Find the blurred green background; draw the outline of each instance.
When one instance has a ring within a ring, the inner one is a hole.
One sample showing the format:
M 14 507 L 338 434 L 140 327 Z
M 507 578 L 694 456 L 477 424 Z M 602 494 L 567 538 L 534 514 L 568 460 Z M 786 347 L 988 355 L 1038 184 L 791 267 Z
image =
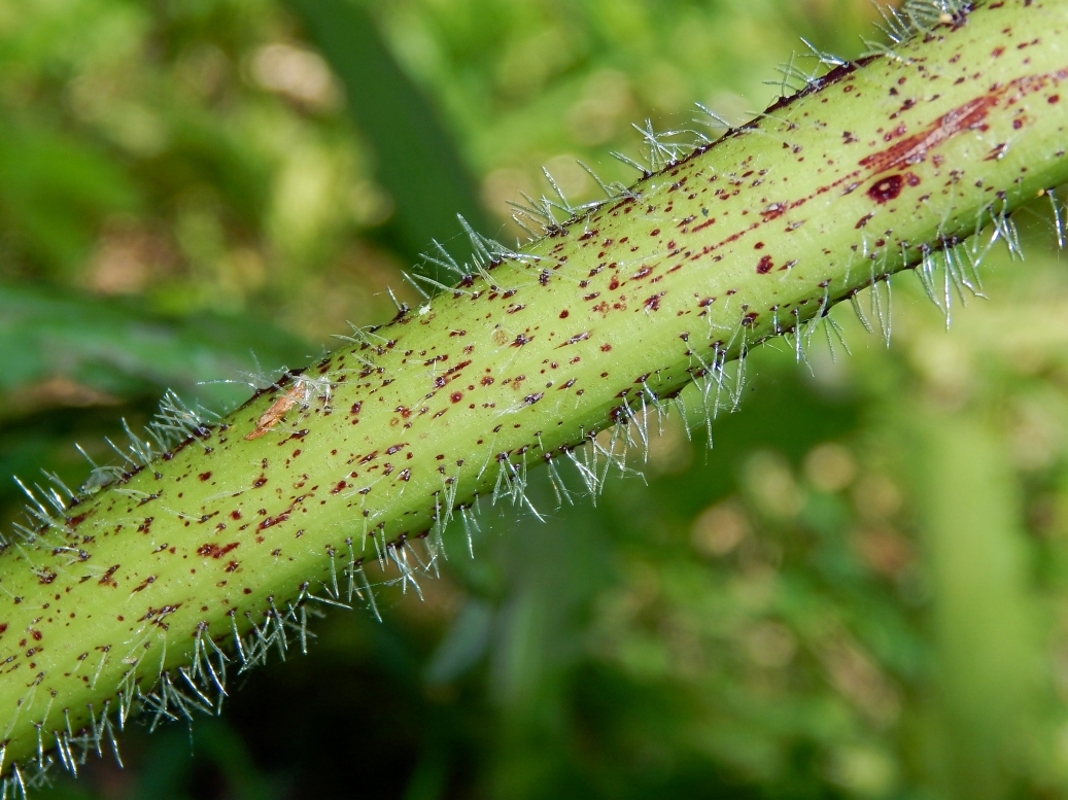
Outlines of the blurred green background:
M 121 739 L 126 769 L 92 758 L 78 781 L 61 776 L 38 798 L 903 798 L 1056 798 L 1068 792 L 1068 278 L 1055 253 L 1047 206 L 1018 214 L 1027 263 L 996 254 L 985 274 L 987 299 L 954 304 L 951 330 L 911 275 L 895 280 L 891 347 L 839 308 L 851 357 L 817 343 L 799 366 L 789 345 L 773 343 L 752 356 L 742 410 L 715 422 L 713 449 L 671 417 L 651 445 L 644 476 L 613 479 L 602 498 L 549 512 L 547 525 L 512 509 L 483 511 L 472 561 L 457 530 L 443 578 L 424 582 L 425 600 L 383 592 L 381 624 L 362 611 L 317 620 L 311 653 L 236 680 L 223 717 L 148 733 L 135 723 Z M 463 253 L 455 212 L 509 243 L 519 234 L 505 204 L 545 191 L 544 164 L 574 202 L 598 196 L 579 159 L 608 181 L 636 177 L 608 152 L 639 153 L 631 123 L 650 117 L 659 128 L 693 127 L 697 100 L 736 123 L 778 96 L 776 65 L 805 50 L 798 37 L 844 57 L 860 54 L 876 13 L 864 0 L 23 0 L 0 5 L 0 474 L 34 479 L 44 467 L 78 485 L 89 472 L 72 443 L 107 463 L 105 439 L 147 419 L 164 387 L 220 410 L 241 400 L 252 381 L 320 355 L 334 334 L 393 315 L 386 287 L 414 299 L 401 274 L 434 237 Z M 20 505 L 13 481 L 0 481 L 0 518 L 15 519 Z M 543 510 L 555 509 L 551 489 L 539 482 L 531 492 Z

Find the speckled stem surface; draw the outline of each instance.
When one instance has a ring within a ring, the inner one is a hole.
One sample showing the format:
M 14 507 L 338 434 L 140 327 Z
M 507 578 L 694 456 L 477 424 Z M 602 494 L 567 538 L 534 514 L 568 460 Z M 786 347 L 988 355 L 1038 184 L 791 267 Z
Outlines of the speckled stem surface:
M 794 97 L 777 103 L 752 124 L 736 129 L 510 256 L 493 258 L 491 267 L 300 373 L 292 373 L 226 418 L 107 488 L 72 504 L 31 537 L 17 539 L 0 554 L 0 733 L 5 771 L 45 757 L 67 762 L 79 737 L 99 743 L 102 714 L 123 709 L 138 692 L 161 702 L 213 705 L 204 685 L 222 685 L 223 651 L 238 665 L 238 651 L 268 640 L 283 649 L 287 627 L 299 637 L 300 609 L 314 597 L 343 605 L 378 558 L 413 565 L 434 552 L 432 541 L 414 545 L 454 510 L 492 492 L 516 495 L 528 466 L 558 458 L 651 403 L 665 401 L 697 378 L 714 394 L 723 364 L 769 336 L 800 335 L 833 304 L 956 243 L 1068 177 L 1068 4 L 1060 0 L 1008 0 L 988 3 L 884 54 L 837 67 Z

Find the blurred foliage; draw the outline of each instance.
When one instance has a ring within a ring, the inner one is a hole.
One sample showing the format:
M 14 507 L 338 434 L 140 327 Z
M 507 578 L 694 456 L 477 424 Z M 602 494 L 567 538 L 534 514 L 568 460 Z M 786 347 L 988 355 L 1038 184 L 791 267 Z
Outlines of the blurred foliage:
M 1068 277 L 1050 248 L 1054 232 L 1042 207 L 1022 216 L 1028 261 L 992 258 L 983 301 L 954 305 L 951 331 L 910 275 L 894 281 L 893 344 L 865 333 L 848 308 L 836 312 L 853 355 L 815 345 L 799 365 L 789 347 L 772 344 L 749 358 L 750 389 L 739 413 L 717 421 L 710 452 L 699 422 L 692 441 L 676 415 L 664 421 L 637 476 L 614 480 L 603 497 L 550 511 L 547 525 L 512 510 L 483 510 L 471 560 L 458 530 L 444 577 L 424 584 L 425 598 L 385 594 L 382 624 L 360 611 L 319 620 L 311 653 L 249 676 L 220 717 L 147 734 L 134 724 L 121 741 L 126 768 L 91 759 L 78 782 L 61 776 L 40 798 L 653 798 L 983 798 L 1064 796 L 1068 786 Z M 452 211 L 488 221 L 489 233 L 515 238 L 506 203 L 547 189 L 539 170 L 546 164 L 570 199 L 595 198 L 597 186 L 576 160 L 592 165 L 606 182 L 635 177 L 606 153 L 638 150 L 631 123 L 650 115 L 659 127 L 691 127 L 697 100 L 734 122 L 776 97 L 775 66 L 804 46 L 856 56 L 875 16 L 866 0 L 321 0 L 25 0 L 0 7 L 0 469 L 30 478 L 43 467 L 76 484 L 89 472 L 71 444 L 106 462 L 105 439 L 148 417 L 165 386 L 219 410 L 276 369 L 318 355 L 334 333 L 392 315 L 386 286 L 413 300 L 401 274 L 429 238 L 462 239 Z M 19 501 L 11 483 L 0 484 L 1 517 L 15 518 Z M 536 485 L 533 500 L 546 511 L 557 506 L 550 486 Z

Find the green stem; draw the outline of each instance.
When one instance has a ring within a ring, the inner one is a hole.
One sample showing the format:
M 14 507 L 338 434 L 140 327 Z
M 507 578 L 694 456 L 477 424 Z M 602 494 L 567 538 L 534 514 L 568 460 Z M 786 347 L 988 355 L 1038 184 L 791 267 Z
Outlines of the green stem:
M 125 473 L 109 487 L 59 508 L 36 492 L 35 524 L 0 554 L 0 735 L 4 769 L 75 757 L 78 743 L 93 750 L 139 697 L 159 719 L 213 706 L 223 689 L 224 673 L 260 662 L 268 650 L 299 646 L 307 604 L 370 601 L 368 584 L 398 575 L 407 583 L 440 552 L 440 532 L 454 512 L 486 494 L 521 505 L 528 466 L 571 464 L 592 492 L 617 452 L 595 433 L 632 418 L 632 435 L 644 437 L 643 412 L 680 395 L 707 417 L 734 397 L 723 366 L 766 338 L 786 335 L 800 351 L 832 305 L 902 269 L 919 266 L 927 282 L 940 264 L 948 287 L 966 285 L 988 242 L 964 241 L 992 221 L 995 238 L 1012 234 L 1009 212 L 1068 178 L 1065 150 L 1068 6 L 1058 1 L 1010 0 L 956 15 L 887 53 L 838 67 L 748 125 L 647 176 L 618 197 L 567 221 L 516 253 L 474 236 L 479 264 L 457 287 L 378 329 L 354 334 L 352 346 L 283 379 L 210 429 L 172 402 L 162 425 L 193 434 L 161 456 L 136 443 Z M 653 142 L 653 163 L 673 155 Z

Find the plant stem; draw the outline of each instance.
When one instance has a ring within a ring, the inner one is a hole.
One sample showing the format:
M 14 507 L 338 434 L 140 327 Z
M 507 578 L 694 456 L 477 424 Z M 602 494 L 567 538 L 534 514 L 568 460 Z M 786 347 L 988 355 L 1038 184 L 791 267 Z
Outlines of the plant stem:
M 472 234 L 476 260 L 456 286 L 378 329 L 354 332 L 352 344 L 300 373 L 290 373 L 210 428 L 174 400 L 164 410 L 160 427 L 186 436 L 170 449 L 135 440 L 120 477 L 96 494 L 52 502 L 37 490 L 32 524 L 0 554 L 0 740 L 4 741 L 3 769 L 27 769 L 55 757 L 67 766 L 111 735 L 111 713 L 123 720 L 136 700 L 161 719 L 214 708 L 224 692 L 225 670 L 243 669 L 303 642 L 306 607 L 372 601 L 369 584 L 392 577 L 417 590 L 416 576 L 441 553 L 440 533 L 453 514 L 485 495 L 533 510 L 524 493 L 526 470 L 539 463 L 570 464 L 585 491 L 597 492 L 605 468 L 619 458 L 620 437 L 594 439 L 605 427 L 644 440 L 646 412 L 681 394 L 708 419 L 736 394 L 724 366 L 769 337 L 788 336 L 800 354 L 832 305 L 906 268 L 917 267 L 938 304 L 970 286 L 989 242 L 1015 234 L 1008 213 L 1068 178 L 1065 148 L 1068 5 L 1012 0 L 960 12 L 884 54 L 837 66 L 752 122 L 678 159 L 674 145 L 650 132 L 650 175 L 596 208 L 565 209 L 571 218 L 558 224 L 547 205 L 549 233 L 516 252 Z M 880 299 L 872 309 L 888 332 L 888 310 Z M 988 224 L 994 232 L 983 241 L 973 236 Z

